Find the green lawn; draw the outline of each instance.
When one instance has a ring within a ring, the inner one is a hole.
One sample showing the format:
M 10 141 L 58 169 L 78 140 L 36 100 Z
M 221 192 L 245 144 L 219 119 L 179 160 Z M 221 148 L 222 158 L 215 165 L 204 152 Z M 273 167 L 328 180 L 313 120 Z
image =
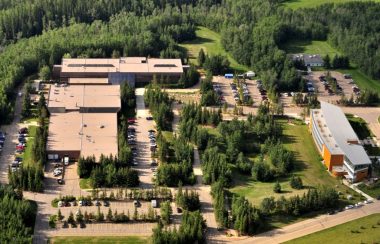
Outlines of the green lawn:
M 374 136 L 373 135 L 369 129 L 366 122 L 361 118 L 359 117 L 355 117 L 354 115 L 350 114 L 346 114 L 346 116 L 350 124 L 357 135 L 361 140 L 365 139 L 368 137 Z
M 198 54 L 201 48 L 208 54 L 211 55 L 221 54 L 222 55 L 227 56 L 231 64 L 231 68 L 232 68 L 238 71 L 247 71 L 248 67 L 238 64 L 236 60 L 232 58 L 232 56 L 226 52 L 222 45 L 220 41 L 220 35 L 217 33 L 207 28 L 203 27 L 198 27 L 196 31 L 197 39 L 183 43 L 179 45 L 187 50 L 189 57 L 191 63 L 197 64 L 197 60 Z
M 81 180 L 80 178 L 80 182 L 79 184 L 81 189 L 92 189 L 91 185 L 90 178 L 82 178 Z
M 327 55 L 327 54 L 332 58 L 336 55 L 340 55 L 341 53 L 337 50 L 331 46 L 329 44 L 327 41 L 308 41 L 292 40 L 284 44 L 281 48 L 287 52 L 288 53 L 294 54 L 298 53 L 315 54 L 319 54 L 323 56 Z
M 23 158 L 23 165 L 25 166 L 29 165 L 34 164 L 32 157 L 32 149 L 35 142 L 35 137 L 37 126 L 29 126 L 28 128 L 29 132 L 27 141 L 27 145 L 24 152 L 21 157 Z
M 298 244 L 323 243 L 335 244 L 346 243 L 378 243 L 380 239 L 380 214 L 375 214 L 355 220 L 330 228 L 293 240 L 285 243 Z
M 286 148 L 294 152 L 296 160 L 296 169 L 294 174 L 301 177 L 305 186 L 308 187 L 315 187 L 319 185 L 330 186 L 343 193 L 342 195 L 343 199 L 348 194 L 354 195 L 357 202 L 360 198 L 350 189 L 341 183 L 341 181 L 328 174 L 324 165 L 320 162 L 321 158 L 315 147 L 314 142 L 309 132 L 307 125 L 301 124 L 301 122 L 295 121 L 293 125 L 289 125 L 286 120 L 278 120 L 282 126 L 284 135 L 282 140 Z M 256 182 L 249 176 L 243 176 L 239 174 L 234 177 L 235 184 L 230 191 L 244 196 L 255 205 L 259 204 L 263 198 L 271 196 L 278 197 L 283 196 L 287 197 L 291 195 L 300 194 L 306 190 L 294 190 L 289 185 L 289 177 L 285 178 L 279 180 L 282 187 L 285 193 L 279 194 L 273 193 L 273 183 Z M 278 227 L 285 224 L 283 219 L 274 220 L 273 225 Z M 294 220 L 287 219 L 286 224 Z
M 146 237 L 129 236 L 123 237 L 117 237 L 111 236 L 113 237 L 54 237 L 51 241 L 52 244 L 77 244 L 88 243 L 107 244 L 146 244 L 150 243 L 150 239 Z
M 330 3 L 336 3 L 336 4 L 349 2 L 356 1 L 367 1 L 365 0 L 317 0 L 287 0 L 286 2 L 285 0 L 283 5 L 287 7 L 292 9 L 305 8 L 310 8 L 318 6 L 323 4 Z M 374 0 L 372 1 L 379 2 L 380 2 L 380 0 Z
M 380 197 L 380 182 L 377 182 L 370 186 L 368 186 L 363 183 L 358 185 L 358 188 L 364 192 L 365 193 L 375 198 L 376 198 Z

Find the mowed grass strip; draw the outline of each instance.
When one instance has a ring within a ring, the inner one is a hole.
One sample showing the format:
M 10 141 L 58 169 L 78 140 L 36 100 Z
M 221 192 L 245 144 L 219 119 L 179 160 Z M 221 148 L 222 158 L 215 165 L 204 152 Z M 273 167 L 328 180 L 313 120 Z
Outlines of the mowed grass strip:
M 20 156 L 23 158 L 23 165 L 26 166 L 31 165 L 35 163 L 37 163 L 33 161 L 32 154 L 34 153 L 32 152 L 34 144 L 35 144 L 35 139 L 36 131 L 38 127 L 36 126 L 29 126 L 28 129 L 28 134 L 27 141 L 24 153 Z
M 290 124 L 285 119 L 277 120 L 283 128 L 283 136 L 282 140 L 285 147 L 290 150 L 295 154 L 296 164 L 294 175 L 301 176 L 305 189 L 299 190 L 292 189 L 289 184 L 290 176 L 279 179 L 279 181 L 282 187 L 283 193 L 279 194 L 273 192 L 273 189 L 275 182 L 262 182 L 254 181 L 251 176 L 244 176 L 235 172 L 234 179 L 234 187 L 231 188 L 231 191 L 239 195 L 244 196 L 254 205 L 259 205 L 264 198 L 272 196 L 276 198 L 283 196 L 288 197 L 293 195 L 302 194 L 310 187 L 316 187 L 320 185 L 332 187 L 338 191 L 343 193 L 342 198 L 347 194 L 355 195 L 353 191 L 347 187 L 339 180 L 328 173 L 325 167 L 321 162 L 321 158 L 314 144 L 311 134 L 309 133 L 308 126 L 298 121 L 294 121 L 294 123 Z M 356 201 L 360 199 L 355 196 Z
M 113 237 L 54 237 L 51 241 L 52 244 L 77 244 L 88 243 L 107 244 L 147 244 L 151 243 L 150 238 L 146 237 L 129 236 L 125 237 L 117 237 L 111 236 Z
M 372 215 L 355 220 L 324 230 L 315 233 L 293 240 L 287 242 L 285 243 L 292 244 L 299 244 L 322 243 L 336 244 L 345 243 L 378 243 L 380 239 L 380 214 L 374 214 Z
M 330 3 L 339 4 L 356 1 L 360 2 L 371 1 L 371 0 L 317 0 L 287 0 L 289 1 L 284 1 L 283 5 L 294 10 L 298 9 L 299 8 L 311 8 L 316 7 L 320 5 Z M 380 2 L 380 0 L 372 0 L 372 1 L 376 2 Z
M 245 66 L 238 63 L 223 47 L 220 41 L 220 34 L 209 29 L 204 27 L 197 27 L 196 34 L 197 38 L 191 41 L 185 42 L 180 44 L 180 46 L 186 49 L 188 53 L 190 62 L 197 65 L 197 59 L 200 49 L 202 49 L 209 55 L 215 55 L 219 54 L 222 55 L 227 56 L 230 62 L 232 68 L 238 71 L 246 71 L 250 69 Z

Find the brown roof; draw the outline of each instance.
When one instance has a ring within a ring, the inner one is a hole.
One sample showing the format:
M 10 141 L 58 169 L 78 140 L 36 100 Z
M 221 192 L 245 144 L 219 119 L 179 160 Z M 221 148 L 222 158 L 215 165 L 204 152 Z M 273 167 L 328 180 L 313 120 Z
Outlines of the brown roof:
M 181 59 L 147 59 L 144 57 L 121 57 L 123 58 L 111 59 L 62 59 L 62 67 L 61 72 L 66 73 L 112 73 L 116 72 L 131 73 L 183 73 L 183 67 Z
M 65 87 L 61 86 L 51 86 L 48 101 L 48 108 L 66 108 L 66 110 L 79 110 L 80 107 L 85 107 L 89 108 L 93 107 L 98 108 L 121 108 L 120 91 L 120 85 L 106 85 L 108 86 L 100 85 L 69 85 Z
M 81 151 L 81 156 L 90 156 L 94 155 L 97 159 L 101 154 L 108 155 L 118 155 L 117 130 L 117 113 L 89 113 L 69 112 L 67 113 L 54 113 L 50 115 L 49 130 L 49 134 L 47 144 L 47 151 Z

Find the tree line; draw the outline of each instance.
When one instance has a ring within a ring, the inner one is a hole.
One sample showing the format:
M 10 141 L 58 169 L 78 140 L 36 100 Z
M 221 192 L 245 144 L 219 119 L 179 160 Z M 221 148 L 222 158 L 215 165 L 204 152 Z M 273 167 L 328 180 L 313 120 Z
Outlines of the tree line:
M 94 157 L 87 157 L 85 158 L 81 157 L 78 161 L 78 166 L 77 171 L 80 178 L 90 178 L 91 184 L 93 188 L 108 187 L 135 187 L 139 185 L 139 181 L 138 172 L 131 168 L 125 166 L 125 162 L 120 162 L 117 157 L 101 155 L 97 162 Z
M 157 130 L 169 130 L 170 132 L 172 126 L 171 123 L 174 117 L 174 115 L 171 106 L 172 101 L 169 96 L 167 92 L 162 92 L 159 86 L 154 82 L 148 85 L 145 92 L 144 97 L 145 104 L 149 107 L 149 109 L 152 114 L 157 126 Z

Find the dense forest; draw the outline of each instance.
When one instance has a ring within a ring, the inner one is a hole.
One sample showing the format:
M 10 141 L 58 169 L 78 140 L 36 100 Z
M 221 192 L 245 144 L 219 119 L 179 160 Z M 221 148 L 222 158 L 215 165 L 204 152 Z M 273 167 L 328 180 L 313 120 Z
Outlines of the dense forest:
M 0 231 L 0 243 L 31 243 L 32 241 L 31 236 L 33 232 L 33 227 L 37 209 L 37 205 L 30 202 L 22 199 L 22 193 L 14 191 L 12 187 L 0 185 L 0 214 L 1 218 Z

